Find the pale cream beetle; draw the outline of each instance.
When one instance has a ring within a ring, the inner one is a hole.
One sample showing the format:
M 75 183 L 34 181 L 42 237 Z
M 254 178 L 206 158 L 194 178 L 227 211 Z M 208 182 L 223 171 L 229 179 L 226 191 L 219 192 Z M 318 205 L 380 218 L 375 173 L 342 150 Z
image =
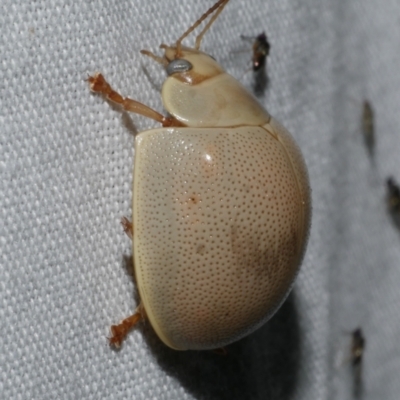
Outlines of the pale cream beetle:
M 161 45 L 165 56 L 159 57 L 147 51 L 141 51 L 166 67 L 168 77 L 162 86 L 162 102 L 169 115 L 165 117 L 139 102 L 123 97 L 116 93 L 100 74 L 88 78 L 92 90 L 121 105 L 125 110 L 137 113 L 162 123 L 163 127 L 139 133 L 136 137 L 133 196 L 133 228 L 127 219 L 123 220 L 125 230 L 132 236 L 135 274 L 141 302 L 135 314 L 113 327 L 110 343 L 119 346 L 129 330 L 142 318 L 148 319 L 159 337 L 168 346 L 178 350 L 219 348 L 237 340 L 254 331 L 270 318 L 287 296 L 301 263 L 307 242 L 311 215 L 308 175 L 301 153 L 289 133 L 261 107 L 251 95 L 211 57 L 199 50 L 202 38 L 229 0 L 219 0 L 171 46 Z M 182 47 L 181 41 L 212 13 L 214 14 L 196 39 L 195 48 Z

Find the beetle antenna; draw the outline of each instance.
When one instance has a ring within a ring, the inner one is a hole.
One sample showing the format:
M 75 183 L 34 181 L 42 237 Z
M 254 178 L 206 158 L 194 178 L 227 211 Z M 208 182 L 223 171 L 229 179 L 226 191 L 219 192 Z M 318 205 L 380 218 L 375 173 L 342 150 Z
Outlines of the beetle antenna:
M 196 38 L 195 47 L 196 51 L 199 49 L 202 38 L 207 30 L 208 30 L 225 6 L 230 0 L 220 0 L 216 3 L 199 18 L 190 28 L 185 31 L 181 37 L 177 40 L 176 45 L 176 58 L 180 57 L 181 51 L 181 44 L 182 40 L 186 37 L 192 32 L 210 15 L 216 10 L 216 12 L 210 20 L 205 27 Z
M 204 35 L 213 23 L 217 18 L 224 8 L 228 2 L 230 0 L 227 0 L 219 2 L 221 3 L 218 9 L 204 28 L 196 38 L 195 47 L 195 48 L 197 51 L 200 47 L 201 41 Z
M 168 65 L 168 61 L 164 58 L 166 57 L 160 57 L 156 55 L 148 50 L 140 50 L 140 53 L 147 56 L 151 58 L 157 62 L 161 64 L 165 67 Z M 162 46 L 161 44 L 160 48 Z

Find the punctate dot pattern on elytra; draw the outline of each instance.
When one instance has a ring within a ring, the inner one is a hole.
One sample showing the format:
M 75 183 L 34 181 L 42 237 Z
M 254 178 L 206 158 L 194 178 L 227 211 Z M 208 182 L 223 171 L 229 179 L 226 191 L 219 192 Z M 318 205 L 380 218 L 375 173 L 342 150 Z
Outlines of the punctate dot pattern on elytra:
M 243 336 L 268 318 L 282 300 L 296 274 L 303 247 L 304 227 L 304 201 L 290 157 L 282 144 L 262 127 L 240 127 L 236 128 L 175 128 L 145 132 L 137 141 L 134 202 L 136 266 L 140 278 L 141 296 L 153 325 L 176 348 L 213 348 L 224 345 Z

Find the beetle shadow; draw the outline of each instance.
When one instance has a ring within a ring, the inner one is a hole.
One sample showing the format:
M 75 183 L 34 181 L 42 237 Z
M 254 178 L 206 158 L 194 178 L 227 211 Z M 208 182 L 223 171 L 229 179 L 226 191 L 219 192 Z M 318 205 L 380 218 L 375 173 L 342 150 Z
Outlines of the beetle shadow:
M 123 254 L 122 257 L 123 267 L 125 271 L 130 277 L 136 289 L 136 281 L 134 267 L 133 255 Z M 138 295 L 137 293 L 135 297 L 135 302 L 139 299 Z M 135 290 L 135 294 L 138 291 L 136 290 Z
M 252 334 L 233 344 L 226 347 L 226 354 L 222 355 L 212 351 L 176 351 L 169 348 L 160 341 L 152 329 L 146 327 L 145 339 L 162 369 L 168 374 L 175 377 L 196 399 L 219 400 L 252 399 L 287 400 L 293 397 L 297 384 L 300 361 L 300 331 L 298 315 L 295 305 L 295 295 L 293 291 L 272 319 L 262 327 Z
M 129 132 L 135 138 L 138 133 L 138 131 L 133 121 L 133 120 L 128 112 L 122 110 L 121 113 L 121 119 L 124 126 Z
M 400 236 L 400 214 L 392 211 L 388 211 L 388 214 L 390 221 L 392 225 L 398 233 Z

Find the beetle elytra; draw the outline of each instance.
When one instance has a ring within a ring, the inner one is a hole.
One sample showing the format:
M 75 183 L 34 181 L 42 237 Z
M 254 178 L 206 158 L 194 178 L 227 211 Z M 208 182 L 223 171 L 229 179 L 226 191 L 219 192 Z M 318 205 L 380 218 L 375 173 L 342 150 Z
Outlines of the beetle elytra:
M 307 242 L 311 215 L 311 204 L 307 170 L 300 151 L 289 133 L 230 75 L 210 56 L 199 49 L 202 38 L 229 0 L 219 0 L 172 45 L 161 44 L 164 54 L 161 58 L 146 50 L 141 52 L 165 67 L 168 76 L 163 84 L 161 96 L 167 117 L 134 100 L 123 97 L 113 90 L 100 73 L 89 79 L 91 89 L 120 105 L 126 110 L 152 118 L 163 126 L 136 135 L 133 195 L 133 228 L 124 220 L 125 230 L 132 234 L 135 275 L 141 302 L 136 313 L 112 328 L 111 344 L 119 346 L 130 328 L 143 318 L 148 320 L 162 341 L 170 347 L 179 350 L 220 348 L 241 338 L 255 330 L 270 318 L 287 296 L 301 263 Z M 182 46 L 182 40 L 208 18 L 208 22 L 196 38 L 194 48 Z

